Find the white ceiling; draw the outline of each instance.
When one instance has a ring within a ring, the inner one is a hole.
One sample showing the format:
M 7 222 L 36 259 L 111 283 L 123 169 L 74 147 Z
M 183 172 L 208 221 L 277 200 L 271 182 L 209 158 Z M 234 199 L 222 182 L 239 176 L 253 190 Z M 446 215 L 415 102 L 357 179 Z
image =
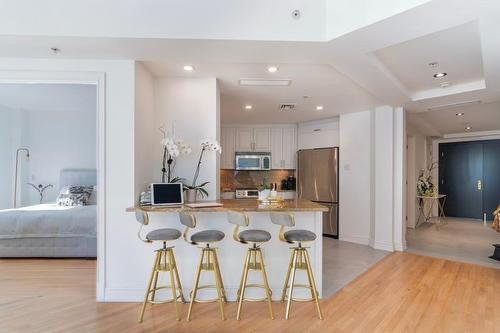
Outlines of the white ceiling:
M 432 136 L 440 136 L 446 134 L 463 133 L 467 132 L 466 127 L 470 126 L 472 132 L 500 130 L 500 102 L 494 102 L 492 103 L 471 104 L 463 107 L 452 108 L 408 114 L 407 119 L 409 125 L 415 130 L 425 135 Z M 457 116 L 457 113 L 463 113 L 463 116 Z
M 212 72 L 220 76 L 223 89 L 223 117 L 231 121 L 260 122 L 273 122 L 277 119 L 272 111 L 282 99 L 299 100 L 307 90 L 311 105 L 322 102 L 325 106 L 324 116 L 364 109 L 374 103 L 402 106 L 411 111 L 422 112 L 431 107 L 481 99 L 483 104 L 500 101 L 500 21 L 498 17 L 500 1 L 434 0 L 328 41 L 299 42 L 205 39 L 129 38 L 87 38 L 83 26 L 77 36 L 56 37 L 46 36 L 0 36 L 0 57 L 115 59 L 133 59 L 157 64 L 149 66 L 156 73 L 170 73 L 170 65 L 176 68 L 185 63 L 195 64 L 197 75 Z M 294 82 L 286 94 L 269 89 L 240 89 L 233 84 L 244 74 L 266 76 L 265 67 L 269 64 L 276 64 L 281 68 L 276 76 L 294 78 Z M 448 72 L 447 79 L 454 83 L 449 89 L 438 88 L 427 67 L 428 61 L 440 61 L 440 69 Z M 281 117 L 283 119 L 306 119 L 324 118 L 305 104 L 300 106 L 296 116 Z M 254 113 L 246 113 L 242 108 L 243 103 L 251 103 L 256 105 Z M 55 45 L 63 51 L 55 56 L 49 51 Z
M 96 107 L 96 90 L 94 85 L 82 84 L 14 84 L 0 83 L 0 105 L 15 110 L 23 110 L 53 112 L 68 112 L 95 111 Z
M 439 88 L 441 82 L 450 82 L 454 85 L 463 83 L 484 80 L 482 61 L 481 45 L 477 22 L 471 22 L 408 41 L 376 51 L 375 54 L 385 66 L 404 86 L 411 93 Z M 436 79 L 433 74 L 445 71 L 448 75 L 442 78 Z M 428 65 L 432 62 L 438 62 L 438 68 L 433 68 Z
M 332 117 L 344 113 L 369 109 L 381 103 L 374 98 L 351 80 L 328 65 L 288 64 L 273 64 L 279 68 L 278 72 L 272 73 L 267 72 L 268 64 L 196 64 L 193 72 L 185 72 L 181 63 L 174 64 L 167 62 L 146 62 L 146 66 L 155 76 L 194 77 L 217 77 L 221 88 L 221 122 L 226 123 L 295 123 L 310 120 Z M 239 79 L 287 79 L 292 80 L 291 86 L 239 86 Z M 291 103 L 296 104 L 295 110 L 291 112 L 278 111 L 278 106 L 282 103 Z M 252 105 L 252 110 L 245 110 L 245 105 Z M 318 105 L 324 106 L 322 111 L 315 110 Z

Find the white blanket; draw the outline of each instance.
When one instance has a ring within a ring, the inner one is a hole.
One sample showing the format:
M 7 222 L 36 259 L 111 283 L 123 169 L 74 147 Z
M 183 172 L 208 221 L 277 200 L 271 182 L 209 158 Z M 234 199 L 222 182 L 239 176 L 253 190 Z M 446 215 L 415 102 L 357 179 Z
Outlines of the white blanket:
M 42 204 L 38 205 L 6 210 L 0 210 L 0 239 L 48 237 L 95 237 L 96 233 L 96 205 L 88 206 L 71 207 L 59 206 L 55 204 Z

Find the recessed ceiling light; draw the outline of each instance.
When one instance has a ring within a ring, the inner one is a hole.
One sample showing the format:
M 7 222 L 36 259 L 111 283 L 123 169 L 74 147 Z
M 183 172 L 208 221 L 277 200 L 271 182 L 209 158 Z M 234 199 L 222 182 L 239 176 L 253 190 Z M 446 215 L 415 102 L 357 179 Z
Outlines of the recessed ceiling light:
M 184 65 L 183 68 L 185 71 L 193 71 L 194 69 L 195 68 L 191 65 Z
M 464 129 L 466 130 L 470 130 L 473 128 L 470 126 L 468 126 Z
M 320 105 L 318 106 L 316 106 L 316 110 L 320 111 L 324 109 L 324 107 Z
M 462 116 L 465 114 L 462 112 L 458 112 L 460 113 L 456 113 L 456 116 Z
M 254 107 L 251 105 L 245 105 L 245 109 L 248 110 L 250 110 Z
M 274 66 L 270 66 L 267 68 L 268 72 L 273 73 L 277 72 L 279 70 L 278 67 Z
M 446 76 L 448 74 L 444 72 L 440 72 L 442 73 L 437 73 L 432 76 L 435 78 L 441 78 Z

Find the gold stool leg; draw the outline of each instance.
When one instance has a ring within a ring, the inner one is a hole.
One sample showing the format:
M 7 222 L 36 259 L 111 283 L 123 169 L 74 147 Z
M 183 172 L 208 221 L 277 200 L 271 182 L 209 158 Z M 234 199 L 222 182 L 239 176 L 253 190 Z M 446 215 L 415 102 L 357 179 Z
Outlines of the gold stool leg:
M 269 312 L 272 320 L 273 318 L 274 320 L 274 315 L 272 305 L 272 300 L 270 288 L 266 271 L 263 257 L 261 249 L 260 248 L 257 250 L 260 258 L 261 270 L 263 277 L 265 289 L 268 304 Z
M 318 293 L 313 273 L 309 256 L 307 249 L 303 249 L 306 262 L 307 266 L 307 271 L 309 282 L 311 289 L 311 293 L 315 302 L 319 318 L 319 319 L 323 320 L 323 316 L 322 311 L 320 305 Z
M 154 302 L 156 298 L 156 291 L 159 274 L 159 270 L 157 268 L 154 273 L 153 283 L 152 284 L 150 289 L 151 297 L 151 301 Z M 162 252 L 160 249 L 157 254 L 158 256 L 159 254 L 158 262 L 156 266 L 160 265 L 162 258 L 163 253 Z
M 294 253 L 296 252 L 293 252 L 290 258 L 290 262 L 289 263 L 287 272 L 283 289 L 281 298 L 281 302 L 284 302 L 285 300 L 286 293 L 288 286 L 290 275 L 292 269 L 292 265 L 294 261 Z
M 139 323 L 142 323 L 146 306 L 148 302 L 149 295 L 151 291 L 151 288 L 155 274 L 157 274 L 157 267 L 159 263 L 160 257 L 160 252 L 157 252 L 150 279 L 148 285 L 143 304 L 141 310 L 139 318 Z
M 285 319 L 288 319 L 290 310 L 293 292 L 295 277 L 297 266 L 298 252 L 300 252 L 296 249 L 294 249 L 293 254 L 293 263 L 290 281 L 289 293 L 287 301 L 285 317 Z
M 223 281 L 222 275 L 220 270 L 217 271 L 217 272 L 220 283 L 221 283 L 223 300 L 226 304 L 227 302 L 227 300 L 226 293 Z M 214 260 L 219 268 L 220 267 L 217 254 L 216 249 L 214 249 L 214 255 L 215 253 Z
M 224 295 L 221 278 L 220 270 L 215 249 L 210 249 L 210 252 L 214 257 L 213 263 L 214 267 L 215 279 L 218 297 L 218 301 L 222 320 L 225 320 L 224 311 Z
M 248 275 L 249 268 L 249 264 L 251 257 L 251 249 L 247 250 L 247 254 L 241 280 L 240 287 L 238 293 L 238 301 L 237 316 L 237 320 L 240 320 L 241 311 L 243 302 L 244 301 L 244 297 Z
M 174 273 L 173 251 L 170 249 L 169 251 L 168 249 L 169 265 L 170 281 L 172 293 L 173 302 L 175 307 L 176 315 L 176 320 L 180 322 L 180 312 L 179 305 L 177 299 L 177 287 L 175 282 Z
M 186 302 L 184 296 L 181 282 L 180 280 L 176 262 L 174 252 L 173 254 L 173 249 L 172 252 L 172 257 L 173 267 L 175 275 L 176 280 L 176 284 L 179 290 L 180 295 L 181 299 L 181 302 L 184 303 Z
M 203 261 L 205 254 L 205 249 L 202 249 L 202 250 L 198 267 L 197 274 L 196 272 L 195 284 L 191 294 L 191 298 L 186 321 L 190 321 L 192 310 L 195 300 L 199 284 Z

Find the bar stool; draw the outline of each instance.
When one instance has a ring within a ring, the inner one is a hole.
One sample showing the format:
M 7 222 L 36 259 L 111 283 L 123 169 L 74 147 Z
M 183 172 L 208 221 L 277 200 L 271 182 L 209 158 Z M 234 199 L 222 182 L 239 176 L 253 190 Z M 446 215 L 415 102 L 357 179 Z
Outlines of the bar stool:
M 281 241 L 298 245 L 292 248 L 292 253 L 286 276 L 281 299 L 282 302 L 287 301 L 285 318 L 288 319 L 292 300 L 299 301 L 315 301 L 319 319 L 323 320 L 323 316 L 319 301 L 318 293 L 307 248 L 301 246 L 303 242 L 310 242 L 316 240 L 316 234 L 308 230 L 301 230 L 297 229 L 284 232 L 286 227 L 295 227 L 295 220 L 294 216 L 288 213 L 275 212 L 271 212 L 270 216 L 272 223 L 280 225 L 279 237 Z M 294 287 L 298 287 L 310 289 L 311 295 L 311 299 L 293 299 L 293 291 Z M 307 274 L 309 285 L 303 285 L 295 284 L 296 269 L 305 270 Z M 286 294 L 288 289 L 288 297 Z
M 162 241 L 164 246 L 156 251 L 156 256 L 141 311 L 138 323 L 142 323 L 147 303 L 153 304 L 157 304 L 173 302 L 175 306 L 176 316 L 176 320 L 180 320 L 180 314 L 179 301 L 185 303 L 178 271 L 173 250 L 173 246 L 168 248 L 165 243 L 180 238 L 181 234 L 180 230 L 167 228 L 157 229 L 147 233 L 144 240 L 141 236 L 142 227 L 149 224 L 149 216 L 145 211 L 139 210 L 135 211 L 136 220 L 141 224 L 138 234 L 139 239 L 147 243 L 152 243 L 156 241 Z M 170 289 L 172 293 L 172 298 L 167 300 L 159 301 L 155 301 L 156 291 L 161 289 Z M 170 286 L 157 286 L 159 274 L 168 272 L 170 276 Z
M 225 320 L 224 311 L 224 303 L 227 303 L 227 299 L 216 251 L 216 248 L 210 247 L 210 244 L 221 241 L 226 236 L 223 232 L 216 230 L 206 230 L 194 233 L 189 238 L 188 233 L 190 228 L 195 228 L 197 223 L 196 218 L 192 213 L 180 212 L 179 215 L 181 223 L 186 226 L 183 236 L 185 241 L 194 245 L 205 245 L 201 247 L 201 255 L 195 279 L 195 284 L 191 294 L 191 298 L 187 316 L 187 321 L 190 321 L 194 303 L 214 302 L 218 302 L 222 321 Z M 206 289 L 208 288 L 215 288 L 217 291 L 217 298 L 208 300 L 200 300 L 196 299 L 197 293 L 199 289 Z M 202 271 L 214 272 L 215 285 L 204 285 L 200 286 L 199 284 Z
M 237 315 L 237 320 L 240 320 L 243 301 L 260 301 L 267 300 L 270 315 L 271 319 L 274 319 L 274 315 L 272 305 L 271 290 L 269 286 L 267 274 L 262 253 L 260 246 L 271 239 L 271 234 L 264 230 L 249 230 L 239 231 L 239 227 L 248 227 L 250 223 L 248 215 L 244 213 L 233 211 L 227 213 L 228 221 L 236 226 L 233 235 L 234 240 L 244 244 L 252 244 L 252 246 L 248 249 L 244 266 L 237 297 L 238 306 Z M 245 292 L 248 287 L 253 288 L 262 288 L 265 290 L 266 298 L 256 299 L 245 298 Z M 261 271 L 264 285 L 254 284 L 247 284 L 248 274 L 250 270 Z

